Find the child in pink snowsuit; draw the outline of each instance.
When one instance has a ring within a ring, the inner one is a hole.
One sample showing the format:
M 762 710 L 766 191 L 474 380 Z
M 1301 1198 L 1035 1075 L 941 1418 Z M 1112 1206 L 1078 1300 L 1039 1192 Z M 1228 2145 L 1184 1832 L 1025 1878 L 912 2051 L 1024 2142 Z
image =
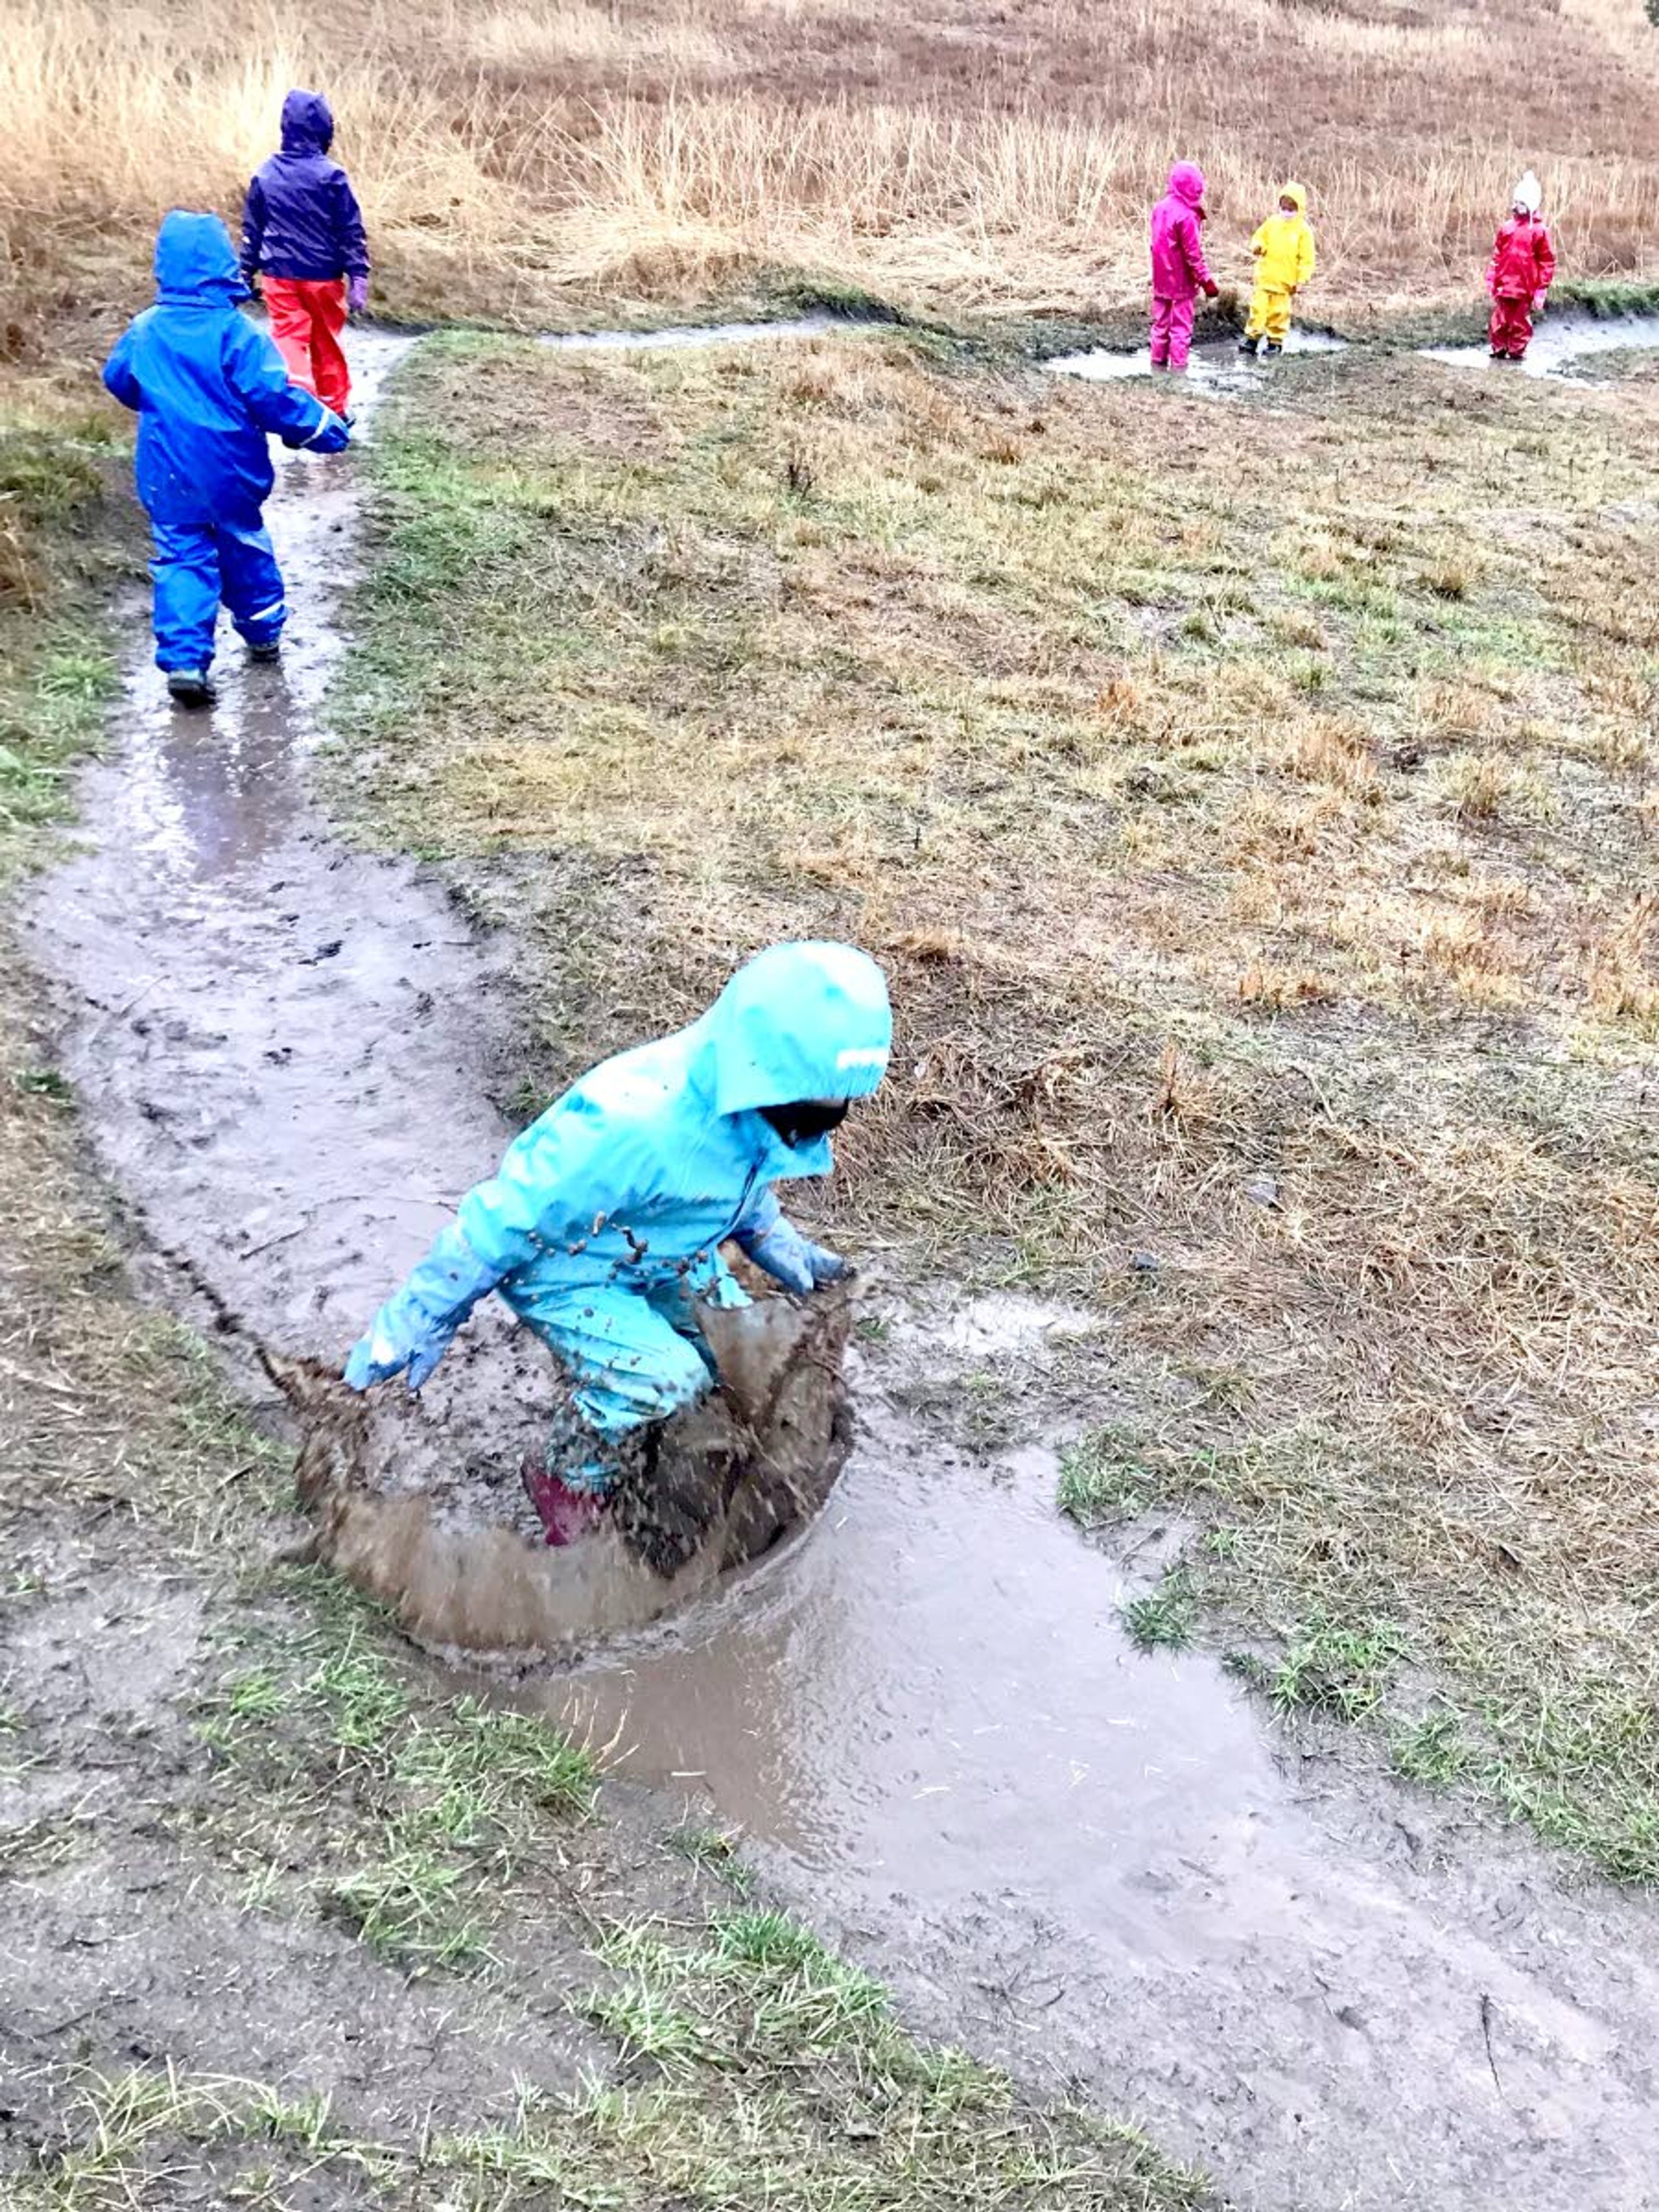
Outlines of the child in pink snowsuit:
M 1209 272 L 1203 256 L 1200 234 L 1206 181 L 1202 172 L 1193 163 L 1179 162 L 1171 169 L 1167 193 L 1152 210 L 1150 234 L 1152 302 L 1151 332 L 1151 367 L 1182 374 L 1187 370 L 1198 291 L 1213 299 L 1219 289 Z

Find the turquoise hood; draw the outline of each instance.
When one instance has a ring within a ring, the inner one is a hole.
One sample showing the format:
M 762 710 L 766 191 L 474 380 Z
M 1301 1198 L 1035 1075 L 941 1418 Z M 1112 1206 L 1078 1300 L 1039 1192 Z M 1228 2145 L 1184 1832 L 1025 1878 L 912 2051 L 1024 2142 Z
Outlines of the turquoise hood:
M 501 1278 L 501 1295 L 531 1322 L 584 1290 L 617 1283 L 645 1295 L 678 1281 L 707 1296 L 726 1273 L 718 1249 L 778 1180 L 829 1174 L 834 1157 L 828 1138 L 790 1147 L 758 1109 L 802 1099 L 865 1097 L 880 1085 L 891 1048 L 891 1014 L 884 974 L 870 957 L 846 945 L 805 941 L 771 946 L 738 971 L 708 1012 L 683 1031 L 621 1054 L 586 1074 L 511 1146 L 495 1177 L 470 1192 L 459 1207 L 459 1224 L 475 1255 Z

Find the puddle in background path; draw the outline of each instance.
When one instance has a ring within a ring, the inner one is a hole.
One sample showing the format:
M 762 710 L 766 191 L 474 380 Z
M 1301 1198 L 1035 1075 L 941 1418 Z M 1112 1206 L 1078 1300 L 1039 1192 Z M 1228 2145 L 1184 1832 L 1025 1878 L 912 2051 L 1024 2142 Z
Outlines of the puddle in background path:
M 582 351 L 599 349 L 660 349 L 708 344 L 750 344 L 767 340 L 809 337 L 839 331 L 882 327 L 875 319 L 832 313 L 826 310 L 785 320 L 726 323 L 699 326 L 678 326 L 638 331 L 622 330 L 544 334 L 538 343 L 558 351 Z
M 1601 319 L 1582 313 L 1548 313 L 1538 322 L 1524 362 L 1516 364 L 1492 362 L 1487 345 L 1424 349 L 1424 357 L 1455 366 L 1491 368 L 1495 374 L 1517 373 L 1535 377 L 1560 376 L 1577 362 L 1599 355 L 1659 348 L 1659 314 Z
M 1264 386 L 1276 368 L 1273 361 L 1252 360 L 1238 352 L 1236 340 L 1194 347 L 1185 378 L 1158 377 L 1160 383 L 1234 397 Z M 1154 377 L 1147 348 L 1131 352 L 1100 348 L 1050 358 L 1042 364 L 1048 371 L 1093 381 L 1110 381 Z M 1324 332 L 1291 328 L 1285 350 L 1291 356 L 1344 351 L 1344 342 Z
M 1650 2069 L 1659 2014 L 1651 1911 L 1601 1893 L 1575 1902 L 1540 1854 L 1504 1844 L 1465 1875 L 1419 1869 L 1403 1833 L 1429 1816 L 1384 1790 L 1372 1815 L 1337 1782 L 1327 1801 L 1207 1660 L 1135 1657 L 1116 1628 L 1117 1571 L 1052 1513 L 1052 1466 L 1037 1452 L 991 1474 L 884 1396 L 895 1384 L 1038 1362 L 1043 1316 L 980 1304 L 924 1333 L 902 1318 L 865 1371 L 866 1439 L 819 1529 L 671 1634 L 539 1692 L 637 1741 L 632 1769 L 693 1789 L 754 1831 L 799 1908 L 896 1983 L 932 2028 L 1146 2116 L 1169 2143 L 1214 2166 L 1238 2203 L 1316 2212 L 1504 2204 L 1513 2212 L 1629 2212 L 1659 2169 L 1659 2110 Z M 462 1188 L 495 1162 L 504 1131 L 482 1097 L 480 1032 L 512 948 L 482 944 L 412 866 L 350 853 L 331 837 L 307 790 L 338 592 L 352 573 L 354 468 L 300 456 L 284 463 L 271 519 L 290 581 L 294 640 L 282 670 L 246 670 L 228 642 L 222 703 L 210 717 L 172 711 L 138 639 L 114 757 L 84 782 L 88 849 L 52 876 L 35 902 L 38 959 L 75 996 L 64 1050 L 100 1155 L 153 1233 L 278 1348 L 336 1358 Z M 355 330 L 347 342 L 365 388 L 398 356 L 402 342 Z

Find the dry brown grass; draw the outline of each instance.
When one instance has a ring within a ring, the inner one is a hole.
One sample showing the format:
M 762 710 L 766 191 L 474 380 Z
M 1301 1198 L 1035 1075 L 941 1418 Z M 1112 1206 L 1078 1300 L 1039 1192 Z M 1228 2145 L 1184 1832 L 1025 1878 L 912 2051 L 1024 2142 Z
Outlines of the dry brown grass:
M 898 340 L 872 338 L 741 356 L 563 362 L 533 349 L 439 350 L 384 461 L 394 537 L 368 611 L 377 802 L 416 839 L 529 860 L 546 1038 L 545 1080 L 696 1006 L 744 946 L 797 931 L 851 934 L 890 963 L 902 1024 L 897 1079 L 850 1128 L 840 1226 L 929 1262 L 1093 1297 L 1197 1397 L 1148 1415 L 1188 1444 L 1245 1451 L 1253 1602 L 1284 1606 L 1289 1591 L 1407 1619 L 1443 1663 L 1526 1705 L 1546 1677 L 1574 1698 L 1612 1667 L 1648 1682 L 1628 1574 L 1659 1535 L 1650 1387 L 1659 1309 L 1659 1175 L 1648 1095 L 1659 1075 L 1651 681 L 1638 516 L 1659 496 L 1659 395 L 1561 393 L 1544 440 L 1528 394 L 1469 389 L 1424 363 L 1320 368 L 1248 415 L 1193 398 L 966 375 Z M 1441 588 L 1446 549 L 1479 517 L 1480 557 L 1455 597 Z M 788 457 L 805 448 L 812 481 L 792 488 Z M 1265 1168 L 1279 1202 L 1243 1194 Z
M 236 205 L 248 170 L 270 148 L 281 93 L 296 79 L 327 88 L 368 212 L 387 295 L 404 307 L 479 310 L 533 323 L 570 304 L 696 298 L 765 264 L 813 269 L 899 297 L 988 307 L 1091 309 L 1133 301 L 1144 280 L 1144 210 L 1176 155 L 1201 158 L 1212 179 L 1212 244 L 1224 275 L 1246 278 L 1245 242 L 1287 163 L 1311 185 L 1323 259 L 1315 303 L 1356 313 L 1470 293 L 1515 169 L 1531 162 L 1544 174 L 1566 265 L 1578 273 L 1654 271 L 1659 227 L 1659 49 L 1632 1 L 1560 11 L 1540 0 L 1499 0 L 1482 16 L 1397 9 L 1376 18 L 1284 0 L 1147 0 L 1104 11 L 1054 0 L 850 11 L 827 0 L 664 0 L 626 9 L 576 0 L 425 8 L 385 0 L 179 0 L 166 8 L 79 0 L 0 0 L 0 223 L 12 260 L 14 349 L 29 338 L 23 303 L 50 317 L 78 299 L 141 291 L 150 227 L 169 203 Z

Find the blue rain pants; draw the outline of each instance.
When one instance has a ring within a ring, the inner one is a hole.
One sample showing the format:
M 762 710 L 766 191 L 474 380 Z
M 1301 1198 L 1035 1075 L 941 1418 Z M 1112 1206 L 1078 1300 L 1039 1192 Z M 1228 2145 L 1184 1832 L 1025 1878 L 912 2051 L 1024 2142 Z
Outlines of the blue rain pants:
M 589 1436 L 600 1441 L 600 1448 L 558 1469 L 569 1486 L 605 1494 L 614 1486 L 621 1469 L 613 1449 L 640 1429 L 665 1419 L 702 1397 L 717 1376 L 716 1364 L 698 1328 L 694 1301 L 678 1283 L 647 1293 L 612 1285 L 574 1291 L 562 1298 L 543 1299 L 527 1324 L 553 1352 L 571 1380 L 573 1405 Z
M 281 635 L 286 616 L 283 585 L 270 534 L 256 514 L 253 521 L 153 522 L 154 619 L 157 665 L 165 672 L 206 668 L 213 658 L 216 617 L 222 600 L 242 638 L 252 646 L 272 643 Z

